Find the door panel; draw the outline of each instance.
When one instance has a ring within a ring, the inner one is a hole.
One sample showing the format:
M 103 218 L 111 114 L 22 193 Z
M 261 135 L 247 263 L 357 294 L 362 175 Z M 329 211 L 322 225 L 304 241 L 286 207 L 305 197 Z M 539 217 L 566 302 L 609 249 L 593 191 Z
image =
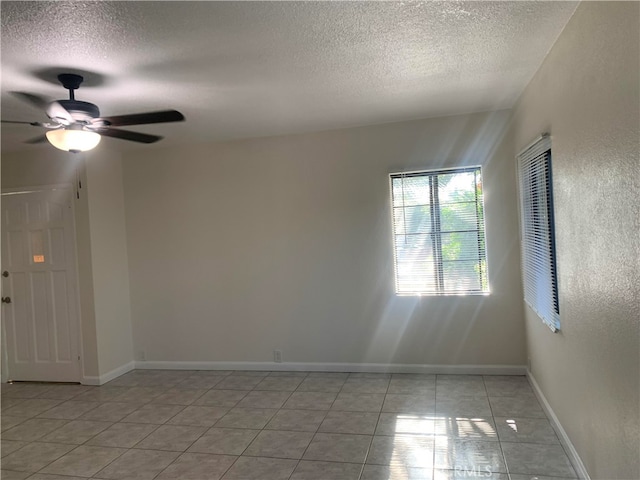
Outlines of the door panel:
M 70 331 L 74 327 L 70 324 L 69 319 L 70 313 L 66 302 L 55 302 L 53 313 L 53 338 L 55 341 L 54 347 L 56 351 L 56 357 L 61 361 L 72 361 L 72 355 Z M 51 272 L 51 281 L 53 294 L 53 298 L 68 298 L 68 281 L 66 272 Z
M 2 279 L 3 297 L 11 297 L 11 304 L 3 303 L 2 312 L 7 349 L 9 380 L 55 381 L 78 381 L 80 377 L 78 350 L 79 330 L 75 254 L 75 238 L 72 209 L 72 195 L 69 189 L 54 190 L 2 195 L 2 268 L 9 272 L 9 276 Z
M 51 323 L 50 313 L 51 299 L 47 289 L 45 272 L 33 272 L 30 277 L 31 281 L 31 286 L 32 320 L 34 324 L 35 344 L 35 362 L 46 362 L 51 360 L 49 348 L 49 327 Z
M 65 254 L 65 242 L 64 230 L 61 228 L 55 228 L 50 230 L 49 234 L 50 236 L 50 261 L 52 266 L 65 265 L 66 261 Z
M 18 362 L 26 362 L 30 359 L 29 346 L 29 341 L 30 335 L 29 323 L 25 321 L 16 323 L 12 321 L 14 317 L 21 318 L 27 318 L 27 303 L 29 296 L 27 286 L 27 273 L 17 273 L 10 277 L 9 282 L 11 287 L 8 291 L 4 289 L 3 293 L 10 294 L 12 299 L 12 303 L 3 307 L 3 317 L 6 323 L 7 331 L 7 346 L 9 352 L 13 344 L 15 359 Z
M 25 235 L 26 231 L 8 231 L 6 234 L 6 238 L 5 242 L 9 252 L 8 262 L 6 262 L 6 268 L 14 267 L 15 268 L 24 267 L 26 263 L 26 248 L 27 244 Z M 5 264 L 3 259 L 3 265 Z

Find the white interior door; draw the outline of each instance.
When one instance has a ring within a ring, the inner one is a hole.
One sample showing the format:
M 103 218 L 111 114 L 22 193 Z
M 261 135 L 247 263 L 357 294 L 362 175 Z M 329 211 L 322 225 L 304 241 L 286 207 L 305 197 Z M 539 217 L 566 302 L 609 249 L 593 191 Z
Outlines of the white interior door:
M 72 190 L 64 188 L 31 192 L 2 194 L 2 313 L 9 380 L 75 382 L 80 380 L 78 346 L 79 332 L 76 269 L 75 235 L 72 206 Z

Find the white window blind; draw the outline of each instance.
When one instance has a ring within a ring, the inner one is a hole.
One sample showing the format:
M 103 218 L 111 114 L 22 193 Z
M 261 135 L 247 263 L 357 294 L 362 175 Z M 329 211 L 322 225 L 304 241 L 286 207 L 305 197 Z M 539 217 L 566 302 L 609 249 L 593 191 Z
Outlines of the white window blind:
M 396 292 L 401 295 L 418 295 L 423 294 L 436 295 L 482 293 L 488 292 L 482 183 L 480 166 L 446 170 L 390 174 L 393 217 L 394 249 Z
M 522 266 L 525 301 L 554 332 L 560 328 L 560 319 L 556 265 L 552 188 L 551 155 L 551 142 L 549 136 L 544 135 L 518 155 L 521 218 Z

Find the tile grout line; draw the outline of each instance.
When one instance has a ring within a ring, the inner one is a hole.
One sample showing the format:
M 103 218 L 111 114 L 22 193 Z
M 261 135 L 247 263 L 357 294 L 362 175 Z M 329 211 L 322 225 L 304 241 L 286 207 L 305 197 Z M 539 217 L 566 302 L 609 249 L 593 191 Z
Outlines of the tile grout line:
M 384 404 L 386 400 L 386 397 L 389 391 L 390 384 L 394 374 L 391 374 L 388 381 L 385 391 L 382 404 L 378 413 L 378 418 L 376 422 L 376 426 L 374 427 L 374 431 L 365 454 L 358 479 L 361 480 L 364 473 L 369 455 L 373 442 L 375 438 L 375 433 L 379 424 L 382 412 L 384 408 Z
M 509 471 L 510 470 L 507 461 L 502 444 L 502 441 L 498 433 L 496 418 L 494 414 L 493 407 L 490 400 L 489 393 L 486 387 L 485 376 L 482 376 L 483 385 L 487 394 L 487 402 L 488 402 L 491 414 L 491 417 L 496 427 L 496 435 L 498 443 L 500 450 L 501 456 L 505 466 L 506 474 L 510 480 L 511 479 L 511 475 Z
M 125 451 L 123 452 L 95 473 L 91 478 L 93 478 L 103 470 L 115 462 L 123 456 L 128 452 L 135 449 L 135 446 L 151 435 L 156 431 L 163 425 L 166 425 L 168 421 L 169 421 L 181 412 L 187 407 L 183 405 L 183 408 L 178 412 L 162 424 L 151 424 L 156 426 L 154 429 L 142 439 L 137 442 L 131 447 L 127 448 L 121 447 L 97 447 L 100 448 L 124 448 Z M 92 436 L 84 442 L 76 446 L 76 447 L 65 454 L 63 456 L 70 453 L 74 451 L 81 446 L 86 446 L 90 447 L 87 443 L 96 437 L 109 428 L 117 423 L 129 423 L 127 422 L 121 422 L 122 418 L 120 421 L 113 423 L 108 427 L 104 430 Z M 157 398 L 162 395 L 162 392 L 147 402 L 143 404 L 132 413 L 139 410 L 144 406 L 152 404 L 153 400 Z M 173 386 L 168 386 L 170 390 L 177 387 L 177 385 L 182 382 L 176 382 L 178 383 L 171 385 Z M 39 472 L 51 465 L 53 462 L 49 463 L 49 464 L 38 471 Z M 160 450 L 150 449 L 148 450 L 161 451 L 166 451 L 164 450 Z M 160 472 L 152 478 L 154 478 L 162 472 Z M 181 454 L 180 453 L 176 459 L 179 458 Z M 62 457 L 57 458 L 54 462 L 60 458 Z M 120 403 L 118 402 L 111 402 L 114 403 Z M 145 388 L 144 386 L 139 388 Z M 128 415 L 125 415 L 124 419 Z M 200 396 L 204 395 L 204 393 Z M 126 393 L 128 392 L 123 392 Z M 107 403 L 109 402 L 104 402 Z M 87 413 L 89 412 L 84 412 Z
M 261 428 L 259 432 L 248 444 L 232 463 L 225 471 L 220 478 L 222 478 L 229 472 L 255 440 L 257 439 L 261 432 L 265 431 L 266 427 L 269 423 L 277 414 L 281 410 L 284 405 L 289 399 L 308 375 L 308 371 L 307 373 L 299 383 L 295 390 L 290 392 L 287 398 L 272 416 L 266 421 L 265 425 Z M 249 394 L 247 393 L 244 397 L 237 402 L 235 406 L 231 407 L 230 410 L 237 407 L 237 405 Z M 224 416 L 217 420 L 211 428 L 214 428 L 215 426 Z M 248 392 L 255 391 L 269 391 L 267 390 L 255 390 L 255 386 L 253 389 Z M 266 378 L 271 376 L 270 374 L 263 377 Z M 271 378 L 279 378 L 278 376 L 274 376 Z M 259 386 L 260 381 L 256 386 Z M 294 375 L 293 378 L 297 378 Z M 217 428 L 223 428 L 222 426 Z M 293 469 L 292 472 L 293 475 Z
M 436 374 L 434 382 L 434 419 L 433 440 L 432 463 L 431 471 L 432 475 L 432 479 L 435 475 L 436 467 L 436 444 L 438 417 L 438 379 L 440 375 Z
M 203 396 L 208 392 L 213 389 L 218 383 L 222 382 L 222 379 L 217 382 L 210 388 L 205 390 L 202 394 L 195 399 L 188 405 L 185 406 L 178 412 L 165 421 L 163 424 L 157 425 L 155 429 L 127 450 L 130 451 L 136 448 L 134 447 L 139 444 L 151 435 L 156 431 L 163 425 L 171 425 L 167 422 L 169 422 L 178 415 L 185 410 L 188 406 L 192 406 Z M 160 475 L 186 453 L 187 453 L 188 449 L 192 447 L 194 443 L 204 436 L 209 429 L 214 427 L 215 425 L 220 419 L 218 419 L 212 426 L 205 429 L 204 432 L 191 442 L 189 446 L 184 450 L 178 452 L 178 456 L 172 461 L 168 465 L 155 475 L 154 475 L 153 479 L 157 478 Z M 223 475 L 234 465 L 237 460 L 237 458 L 223 474 Z M 176 388 L 179 384 L 185 381 L 181 381 L 174 385 L 171 389 Z M 146 449 L 144 450 L 162 451 L 166 451 L 168 450 Z M 143 405 L 149 405 L 153 403 L 153 399 L 145 404 Z M 154 398 L 155 399 L 162 395 L 161 394 Z M 239 399 L 237 403 L 238 403 L 243 399 Z M 180 426 L 179 424 L 175 426 Z M 109 465 L 113 463 L 112 461 Z M 228 376 L 222 378 L 226 378 Z M 240 456 L 237 457 L 240 458 Z
M 346 378 L 342 385 L 336 394 L 334 399 L 323 417 L 322 421 L 320 421 L 309 443 L 305 448 L 300 458 L 297 462 L 294 468 L 288 478 L 290 480 L 293 475 L 300 464 L 303 460 L 305 455 L 316 436 L 322 424 L 325 420 L 338 397 L 346 381 Z M 322 392 L 306 392 L 309 393 L 324 393 Z M 328 393 L 335 393 L 333 392 L 325 392 Z M 307 378 L 309 378 L 307 373 Z

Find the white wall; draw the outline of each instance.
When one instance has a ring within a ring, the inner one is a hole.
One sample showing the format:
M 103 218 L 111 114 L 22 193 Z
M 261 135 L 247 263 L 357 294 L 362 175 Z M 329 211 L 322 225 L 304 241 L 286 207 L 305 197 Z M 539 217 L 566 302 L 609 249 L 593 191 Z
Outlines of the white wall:
M 82 157 L 74 155 L 46 146 L 32 147 L 27 150 L 20 152 L 2 153 L 1 178 L 3 189 L 30 186 L 37 186 L 68 183 L 74 185 L 81 170 Z
M 560 302 L 562 331 L 554 335 L 527 307 L 526 315 L 527 343 L 533 374 L 594 479 L 640 479 L 639 405 L 640 323 L 639 232 L 640 206 L 639 191 L 639 71 L 640 3 L 582 2 L 521 98 L 515 112 L 515 149 L 523 147 L 545 130 L 552 134 L 553 175 Z
M 316 362 L 461 365 L 472 364 L 525 365 L 514 169 L 511 144 L 502 140 L 510 114 L 503 111 L 284 137 L 279 137 L 170 149 L 154 149 L 127 154 L 123 164 L 135 353 L 144 352 L 149 361 L 272 361 L 274 349 L 282 349 L 285 362 Z M 394 294 L 388 173 L 401 170 L 483 164 L 491 296 L 398 297 Z
M 133 346 L 131 320 L 128 262 L 126 243 L 124 203 L 122 180 L 122 162 L 119 154 L 111 153 L 109 155 L 95 156 L 85 162 L 86 170 L 90 224 L 94 301 L 99 367 L 99 374 L 103 376 L 133 361 Z

